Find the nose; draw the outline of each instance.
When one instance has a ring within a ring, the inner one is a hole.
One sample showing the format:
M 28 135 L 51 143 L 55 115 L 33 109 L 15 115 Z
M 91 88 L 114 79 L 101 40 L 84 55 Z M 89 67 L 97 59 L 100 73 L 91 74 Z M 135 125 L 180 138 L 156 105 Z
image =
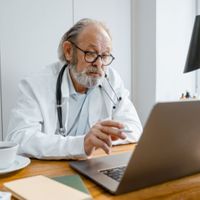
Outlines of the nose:
M 98 55 L 96 59 L 92 64 L 93 66 L 101 68 L 103 65 L 102 59 L 100 55 Z

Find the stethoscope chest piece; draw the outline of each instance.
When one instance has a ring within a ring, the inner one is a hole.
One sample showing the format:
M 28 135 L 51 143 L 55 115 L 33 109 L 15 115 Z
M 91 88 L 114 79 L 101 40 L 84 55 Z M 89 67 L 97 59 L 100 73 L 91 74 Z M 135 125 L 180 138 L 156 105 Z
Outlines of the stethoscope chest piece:
M 57 129 L 55 134 L 57 135 L 61 135 L 65 137 L 68 135 L 65 128 L 59 128 Z

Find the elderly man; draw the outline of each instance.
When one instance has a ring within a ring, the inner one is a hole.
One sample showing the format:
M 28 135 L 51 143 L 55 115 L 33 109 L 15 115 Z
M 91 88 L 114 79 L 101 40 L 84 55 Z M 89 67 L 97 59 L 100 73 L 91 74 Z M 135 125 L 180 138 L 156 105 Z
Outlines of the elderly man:
M 98 21 L 90 19 L 82 19 L 75 24 L 62 38 L 58 50 L 60 62 L 55 63 L 45 68 L 41 73 L 22 80 L 19 86 L 19 96 L 16 107 L 12 111 L 8 132 L 7 140 L 11 140 L 19 143 L 19 153 L 31 157 L 35 157 L 41 159 L 69 159 L 86 158 L 91 155 L 96 149 L 101 148 L 109 155 L 113 144 L 120 144 L 132 142 L 136 142 L 140 136 L 142 129 L 140 121 L 133 105 L 128 98 L 128 92 L 124 87 L 122 80 L 116 71 L 109 66 L 115 58 L 111 53 L 112 47 L 111 40 L 111 36 L 105 25 Z

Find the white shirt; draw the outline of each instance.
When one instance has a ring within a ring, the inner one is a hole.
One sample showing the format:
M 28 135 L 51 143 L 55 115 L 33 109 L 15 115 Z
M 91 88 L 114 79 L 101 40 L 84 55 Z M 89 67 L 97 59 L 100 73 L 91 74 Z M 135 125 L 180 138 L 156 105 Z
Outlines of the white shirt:
M 86 93 L 78 93 L 76 92 L 69 73 L 69 69 L 67 67 L 67 75 L 66 72 L 63 76 L 63 83 L 70 85 L 69 86 L 69 115 L 68 124 L 67 135 L 73 136 L 82 135 L 83 135 L 88 132 L 89 128 L 88 113 L 89 103 L 90 94 L 89 96 L 89 91 Z M 66 112 L 66 106 L 63 105 L 63 108 L 65 114 Z M 64 121 L 66 120 L 64 115 Z
M 78 131 L 81 120 L 77 125 L 77 135 L 64 137 L 60 135 L 55 134 L 58 127 L 58 121 L 55 96 L 56 92 L 56 83 L 58 75 L 63 65 L 60 61 L 47 67 L 38 74 L 37 75 L 33 75 L 22 80 L 19 85 L 19 93 L 16 107 L 12 111 L 8 130 L 7 139 L 19 143 L 19 154 L 21 154 L 42 159 L 52 159 L 87 158 L 84 149 L 84 138 L 86 133 L 87 127 L 82 126 L 80 132 Z M 138 141 L 142 131 L 142 127 L 136 111 L 133 105 L 128 98 L 129 92 L 125 89 L 122 81 L 118 73 L 112 68 L 112 67 L 108 67 L 107 73 L 109 81 L 117 95 L 122 97 L 121 101 L 117 103 L 116 96 L 110 87 L 105 77 L 102 83 L 102 88 L 97 87 L 90 93 L 90 97 L 88 99 L 88 106 L 86 105 L 82 118 L 85 114 L 90 129 L 98 120 L 110 119 L 117 120 L 133 131 L 132 133 L 127 133 L 127 138 L 124 140 L 118 140 L 117 143 L 126 143 Z M 68 130 L 72 123 L 70 116 L 73 108 L 70 108 L 70 98 L 69 85 L 67 81 L 62 81 L 61 91 L 65 109 L 62 114 L 65 118 L 64 125 L 66 130 Z M 116 102 L 116 109 L 113 109 L 113 101 Z M 110 98 L 108 96 L 105 91 L 109 94 Z

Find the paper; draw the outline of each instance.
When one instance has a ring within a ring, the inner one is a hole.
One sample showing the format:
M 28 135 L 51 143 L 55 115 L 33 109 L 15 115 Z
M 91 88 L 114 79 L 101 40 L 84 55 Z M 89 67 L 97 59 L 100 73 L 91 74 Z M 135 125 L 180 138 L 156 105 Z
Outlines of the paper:
M 85 193 L 79 191 L 75 189 L 60 183 L 44 176 L 38 175 L 40 176 L 35 176 L 16 180 L 10 182 L 4 183 L 4 185 L 8 190 L 12 192 L 14 196 L 21 200 L 46 200 L 44 199 L 53 200 L 57 199 L 62 200 L 70 199 L 77 200 L 87 200 L 92 199 L 91 196 Z
M 10 200 L 11 198 L 11 193 L 9 192 L 4 192 L 0 191 L 0 200 Z

